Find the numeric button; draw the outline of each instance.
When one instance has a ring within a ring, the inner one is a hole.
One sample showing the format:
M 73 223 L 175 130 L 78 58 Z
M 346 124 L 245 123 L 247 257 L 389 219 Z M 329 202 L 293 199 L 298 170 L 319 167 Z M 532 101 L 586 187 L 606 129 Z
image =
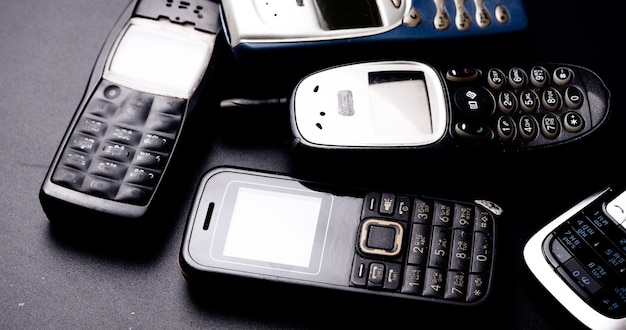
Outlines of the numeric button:
M 491 23 L 491 16 L 488 9 L 486 8 L 484 4 L 484 0 L 476 0 L 474 1 L 476 13 L 475 11 L 475 19 L 477 23 L 477 24 L 480 28 L 484 28 L 488 27 Z
M 134 93 L 127 98 L 122 104 L 116 116 L 116 122 L 132 125 L 143 126 L 148 115 L 153 101 L 153 96 L 142 93 Z
M 115 196 L 119 188 L 119 183 L 114 181 L 87 175 L 89 176 L 85 176 L 81 189 L 83 191 L 87 193 L 111 199 Z
M 536 66 L 531 69 L 530 80 L 533 85 L 538 88 L 544 88 L 548 82 L 549 78 L 549 74 L 547 70 L 544 68 L 540 66 Z
M 445 202 L 441 201 L 434 201 L 434 212 L 433 225 L 441 226 L 450 227 L 452 226 L 453 218 L 453 212 L 454 208 L 452 203 Z
M 537 110 L 539 101 L 539 99 L 536 93 L 532 90 L 524 90 L 520 95 L 520 104 L 523 111 L 527 113 L 531 113 Z
M 427 268 L 425 272 L 423 296 L 427 297 L 440 298 L 444 298 L 445 288 L 446 272 L 439 269 Z
M 520 68 L 514 67 L 509 70 L 508 79 L 509 83 L 513 88 L 518 89 L 519 89 L 525 86 L 527 82 L 527 76 L 525 72 Z
M 499 93 L 498 98 L 498 108 L 503 112 L 507 114 L 510 114 L 514 112 L 514 111 L 517 107 L 517 101 L 515 95 L 510 91 L 506 90 Z
M 560 131 L 560 124 L 558 119 L 553 113 L 548 113 L 542 117 L 541 122 L 541 131 L 544 136 L 549 139 L 555 139 L 558 135 Z
M 501 5 L 497 5 L 495 9 L 495 15 L 496 19 L 499 23 L 503 24 L 508 22 L 510 18 L 510 14 L 508 10 L 505 6 Z
M 571 109 L 579 109 L 582 105 L 584 98 L 582 91 L 577 87 L 575 86 L 568 86 L 565 91 L 565 104 Z
M 491 238 L 488 234 L 481 232 L 474 232 L 472 252 L 472 256 L 473 258 L 470 264 L 470 273 L 484 273 L 488 272 L 491 267 L 492 256 L 493 252 L 493 244 Z
M 446 291 L 444 295 L 444 299 L 459 301 L 464 301 L 466 296 L 467 284 L 467 277 L 466 273 L 458 271 L 448 271 L 447 275 L 446 286 Z
M 487 76 L 487 81 L 489 86 L 494 89 L 497 90 L 501 89 L 505 84 L 506 82 L 506 77 L 504 73 L 500 70 L 496 68 L 493 68 L 488 71 Z
M 472 237 L 472 233 L 468 231 L 461 229 L 454 229 L 452 233 L 452 247 L 450 253 L 450 264 L 449 269 L 454 270 L 458 270 L 467 271 L 469 268 L 469 263 L 471 259 Z
M 94 138 L 89 136 L 86 136 L 78 134 L 74 134 L 69 140 L 68 145 L 70 148 L 91 154 L 95 153 L 97 151 L 99 143 L 99 139 Z
M 428 244 L 430 237 L 430 226 L 419 224 L 414 224 L 412 229 L 408 248 L 408 252 L 407 261 L 409 264 L 420 265 L 425 265 L 428 255 L 428 251 L 429 247 Z
M 519 121 L 519 132 L 522 138 L 527 141 L 533 140 L 536 137 L 538 130 L 537 124 L 533 118 L 529 115 L 523 115 Z
M 148 202 L 152 189 L 144 188 L 135 186 L 125 185 L 121 185 L 115 198 L 115 200 L 125 202 L 142 205 L 144 205 Z
M 450 229 L 434 226 L 432 232 L 432 236 L 430 250 L 429 263 L 429 267 L 444 268 L 447 266 L 449 258 L 450 244 Z
M 562 101 L 561 100 L 561 96 L 558 91 L 554 88 L 550 87 L 550 88 L 545 89 L 542 94 L 542 98 L 541 100 L 543 107 L 547 110 L 552 112 L 553 111 L 558 110 L 561 106 Z
M 449 27 L 450 23 L 450 18 L 444 4 L 444 0 L 434 0 L 436 8 L 436 13 L 433 22 L 434 26 L 436 30 L 445 30 Z
M 423 267 L 411 265 L 407 265 L 404 274 L 404 278 L 401 290 L 402 293 L 414 295 L 422 295 L 423 289 L 425 272 Z
M 75 129 L 75 131 L 90 135 L 97 137 L 102 137 L 107 128 L 107 124 L 101 121 L 92 119 L 87 117 L 83 117 L 78 123 Z
M 515 124 L 511 117 L 505 116 L 501 116 L 497 122 L 497 133 L 500 139 L 504 141 L 508 141 L 512 140 L 515 134 Z
M 149 134 L 145 134 L 139 144 L 140 148 L 158 151 L 169 151 L 170 147 L 170 140 L 164 137 L 154 134 L 147 133 Z
M 425 199 L 415 198 L 414 201 L 414 209 L 413 222 L 427 224 L 431 224 L 432 220 L 432 202 Z

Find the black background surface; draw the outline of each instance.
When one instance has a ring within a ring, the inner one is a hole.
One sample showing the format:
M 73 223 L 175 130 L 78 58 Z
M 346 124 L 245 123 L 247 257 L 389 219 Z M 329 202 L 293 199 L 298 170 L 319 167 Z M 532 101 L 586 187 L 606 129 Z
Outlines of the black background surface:
M 499 328 L 522 329 L 578 328 L 582 326 L 564 310 L 534 280 L 523 264 L 522 249 L 527 239 L 544 224 L 576 202 L 617 179 L 622 173 L 624 64 L 623 25 L 618 9 L 596 2 L 556 0 L 527 2 L 529 28 L 524 33 L 508 36 L 370 48 L 354 46 L 332 51 L 310 51 L 280 59 L 259 59 L 260 63 L 240 64 L 234 62 L 222 38 L 218 39 L 215 78 L 182 137 L 180 148 L 157 204 L 154 219 L 141 226 L 120 225 L 85 228 L 52 227 L 39 203 L 38 192 L 51 159 L 80 100 L 101 45 L 126 4 L 125 0 L 89 1 L 50 0 L 42 1 L 27 0 L 4 2 L 0 10 L 0 229 L 0 329 L 86 328 L 312 328 L 348 325 L 354 327 L 380 325 L 391 327 L 443 324 L 449 328 L 492 324 Z M 184 228 L 197 184 L 205 171 L 221 164 L 275 171 L 327 182 L 459 199 L 479 197 L 494 200 L 505 209 L 498 225 L 496 272 L 492 295 L 486 304 L 473 308 L 359 297 L 316 290 L 305 290 L 259 285 L 232 286 L 230 282 L 201 289 L 189 286 L 179 269 L 178 256 Z M 224 110 L 216 107 L 218 99 L 233 97 L 285 97 L 303 75 L 333 64 L 377 58 L 409 58 L 439 65 L 552 62 L 571 63 L 588 67 L 600 75 L 612 92 L 612 118 L 603 131 L 584 141 L 560 148 L 508 154 L 481 152 L 417 152 L 401 155 L 377 154 L 346 159 L 333 155 L 294 155 L 291 150 L 287 107 Z

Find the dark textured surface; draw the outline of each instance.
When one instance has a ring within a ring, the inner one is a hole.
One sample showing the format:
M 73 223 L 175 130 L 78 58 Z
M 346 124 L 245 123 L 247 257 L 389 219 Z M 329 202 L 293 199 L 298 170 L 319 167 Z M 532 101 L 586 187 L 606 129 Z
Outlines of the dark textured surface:
M 488 323 L 499 328 L 529 329 L 575 328 L 581 326 L 535 283 L 521 260 L 522 246 L 534 231 L 573 203 L 609 183 L 621 173 L 620 161 L 624 142 L 622 109 L 625 72 L 618 10 L 583 1 L 533 1 L 527 4 L 530 25 L 527 33 L 520 36 L 471 41 L 453 41 L 408 47 L 370 50 L 357 49 L 341 56 L 354 58 L 408 56 L 420 60 L 447 63 L 546 61 L 571 63 L 589 67 L 603 77 L 613 93 L 613 119 L 606 132 L 585 143 L 555 151 L 507 155 L 477 154 L 415 155 L 402 160 L 375 157 L 361 164 L 340 163 L 335 159 L 315 158 L 315 162 L 299 163 L 289 151 L 289 122 L 285 108 L 223 111 L 208 103 L 194 112 L 195 119 L 183 136 L 183 145 L 167 180 L 154 224 L 138 228 L 119 224 L 114 228 L 52 228 L 36 197 L 48 166 L 81 97 L 102 42 L 126 4 L 126 0 L 82 1 L 57 0 L 45 1 L 22 0 L 3 3 L 0 13 L 0 177 L 0 329 L 92 328 L 141 329 L 180 328 L 306 328 L 328 327 L 336 324 L 412 326 L 442 322 L 450 328 L 465 326 L 472 328 Z M 186 219 L 195 187 L 203 171 L 218 165 L 232 165 L 278 171 L 335 182 L 368 184 L 383 189 L 397 189 L 449 198 L 486 197 L 500 203 L 506 210 L 498 226 L 496 283 L 488 304 L 468 309 L 338 295 L 316 290 L 291 291 L 284 287 L 189 287 L 178 267 L 178 252 Z M 286 96 L 302 74 L 342 60 L 324 52 L 321 57 L 293 58 L 280 64 L 244 67 L 233 66 L 227 52 L 215 75 L 221 81 L 206 92 L 216 98 L 238 96 Z

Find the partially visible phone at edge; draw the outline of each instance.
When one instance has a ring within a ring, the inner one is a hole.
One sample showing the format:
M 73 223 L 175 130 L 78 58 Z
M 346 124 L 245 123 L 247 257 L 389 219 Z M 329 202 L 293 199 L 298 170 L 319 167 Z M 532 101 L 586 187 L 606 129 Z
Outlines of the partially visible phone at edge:
M 626 329 L 626 182 L 622 179 L 599 191 L 595 192 L 546 224 L 529 239 L 523 250 L 524 259 L 529 269 L 543 287 L 578 320 L 590 329 Z
M 528 23 L 523 1 L 517 0 L 350 0 L 221 0 L 223 25 L 229 42 L 237 57 L 242 58 L 242 54 L 260 51 L 284 50 L 290 48 L 329 45 L 348 42 L 352 43 L 413 42 L 421 40 L 478 36 L 524 31 Z
M 291 125 L 295 146 L 319 150 L 350 149 L 435 149 L 517 151 L 560 145 L 579 140 L 600 128 L 609 116 L 610 92 L 600 77 L 590 69 L 575 65 L 559 63 L 528 63 L 482 66 L 447 66 L 437 68 L 425 63 L 414 61 L 393 60 L 356 63 L 336 66 L 313 73 L 303 78 L 293 90 L 290 100 Z
M 227 167 L 220 167 L 207 173 L 200 183 L 185 231 L 180 253 L 180 263 L 183 274 L 190 282 L 208 286 L 222 282 L 213 280 L 217 276 L 227 275 L 236 280 L 264 279 L 279 284 L 284 283 L 400 298 L 466 306 L 476 305 L 486 301 L 491 290 L 495 256 L 496 222 L 503 209 L 488 200 L 463 201 L 426 197 L 400 193 L 350 189 L 310 182 L 279 174 Z
M 198 100 L 201 87 L 209 77 L 207 73 L 217 32 L 220 28 L 218 3 L 207 0 L 174 1 L 170 0 L 133 0 L 129 4 L 110 33 L 102 48 L 83 96 L 50 166 L 40 191 L 40 199 L 44 206 L 59 201 L 103 213 L 127 218 L 138 218 L 145 214 L 166 172 L 188 113 Z

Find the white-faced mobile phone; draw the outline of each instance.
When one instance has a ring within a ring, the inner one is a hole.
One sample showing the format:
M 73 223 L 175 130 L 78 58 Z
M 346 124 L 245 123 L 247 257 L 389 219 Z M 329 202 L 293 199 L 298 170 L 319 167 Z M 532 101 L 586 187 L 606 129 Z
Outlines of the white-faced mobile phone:
M 527 266 L 539 282 L 575 317 L 590 329 L 626 329 L 626 185 L 623 180 L 589 196 L 548 223 L 531 237 L 524 247 L 523 254 Z
M 378 44 L 388 42 L 400 42 L 413 43 L 420 40 L 488 35 L 523 31 L 527 25 L 527 19 L 522 0 L 475 0 L 471 1 L 455 0 L 281 0 L 222 0 L 222 18 L 228 40 L 237 57 L 242 60 L 259 51 L 271 51 L 277 55 L 291 48 L 315 47 L 351 43 Z
M 491 289 L 495 254 L 495 226 L 502 209 L 487 200 L 459 201 L 398 193 L 342 188 L 302 180 L 280 174 L 228 167 L 218 167 L 205 174 L 198 188 L 181 245 L 180 262 L 183 274 L 191 282 L 211 285 L 212 277 L 226 275 L 239 280 L 265 279 L 279 284 L 283 283 L 467 306 L 485 302 Z
M 536 63 L 513 65 L 469 66 L 436 68 L 423 62 L 403 60 L 391 60 L 346 64 L 315 72 L 303 78 L 294 89 L 290 101 L 291 124 L 295 145 L 316 149 L 447 149 L 520 150 L 559 145 L 580 139 L 597 130 L 608 119 L 610 94 L 603 81 L 591 70 L 576 65 L 556 63 Z
M 176 1 L 168 0 L 133 0 L 129 4 L 110 33 L 101 50 L 82 99 L 53 159 L 40 191 L 40 199 L 45 210 L 52 210 L 59 202 L 106 214 L 129 218 L 138 218 L 145 214 L 166 172 L 189 111 L 198 102 L 201 87 L 210 77 L 207 73 L 212 55 L 216 34 L 220 28 L 218 3 L 207 0 Z

